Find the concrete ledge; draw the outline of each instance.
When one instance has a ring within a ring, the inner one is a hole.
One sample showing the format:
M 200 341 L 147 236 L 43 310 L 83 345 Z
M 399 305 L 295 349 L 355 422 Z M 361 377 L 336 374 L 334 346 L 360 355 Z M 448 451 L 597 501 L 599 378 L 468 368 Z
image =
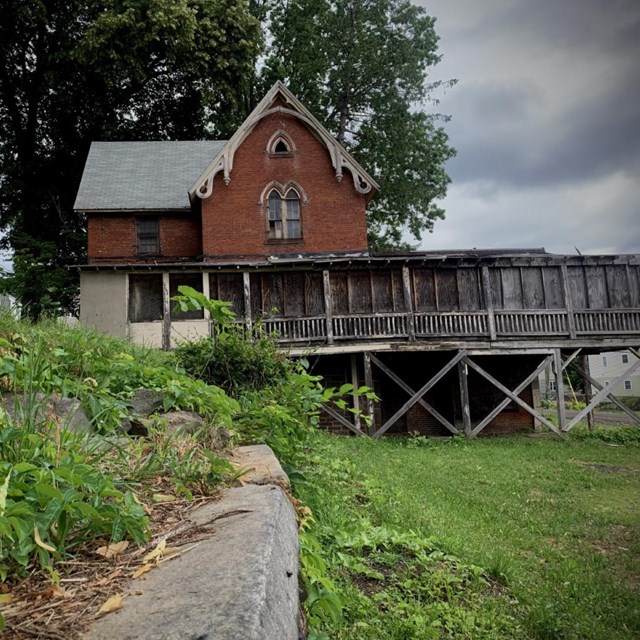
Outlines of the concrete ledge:
M 194 512 L 191 518 L 194 523 L 212 527 L 212 535 L 190 551 L 153 569 L 142 578 L 131 582 L 130 589 L 133 593 L 141 591 L 141 595 L 130 595 L 124 599 L 122 609 L 97 620 L 84 638 L 88 640 L 266 640 L 299 640 L 298 555 L 298 537 L 295 513 L 285 492 L 276 485 L 247 485 L 225 491 L 222 499 Z

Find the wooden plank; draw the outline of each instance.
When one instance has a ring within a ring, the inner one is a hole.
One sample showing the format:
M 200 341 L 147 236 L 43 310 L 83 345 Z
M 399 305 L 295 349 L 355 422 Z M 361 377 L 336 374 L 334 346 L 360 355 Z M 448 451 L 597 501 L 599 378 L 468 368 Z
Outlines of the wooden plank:
M 336 411 L 327 405 L 321 402 L 321 408 L 329 415 L 357 435 L 361 435 L 362 436 L 366 435 L 364 432 Z
M 437 373 L 422 387 L 386 422 L 378 430 L 373 433 L 373 437 L 378 437 L 384 433 L 403 415 L 430 389 L 446 375 L 460 361 L 466 356 L 466 350 L 461 350 Z
M 607 289 L 609 294 L 609 307 L 614 308 L 627 309 L 631 307 L 631 294 L 627 266 L 625 265 L 607 265 L 605 268 Z
M 506 397 L 477 425 L 473 429 L 471 433 L 471 437 L 475 437 L 479 433 L 498 415 L 509 405 L 512 400 L 510 397 Z M 548 355 L 529 376 L 512 391 L 513 394 L 517 396 L 529 385 L 537 378 L 542 371 L 546 370 L 554 358 L 550 355 Z
M 415 341 L 415 325 L 414 321 L 412 300 L 411 293 L 411 282 L 409 268 L 405 265 L 402 269 L 403 297 L 404 299 L 404 311 L 406 311 L 408 335 L 409 341 Z
M 557 427 L 516 395 L 515 395 L 505 386 L 478 365 L 465 356 L 465 362 L 478 373 L 489 381 L 522 408 L 556 434 L 562 437 L 566 437 Z
M 385 269 L 383 270 L 371 270 L 372 304 L 374 313 L 388 313 L 394 311 L 393 296 L 391 274 L 391 270 Z
M 401 312 L 406 311 L 405 298 L 405 287 L 407 287 L 409 306 L 411 306 L 411 283 L 409 270 L 406 266 L 401 269 L 393 269 L 391 272 L 393 307 L 393 312 Z M 406 284 L 405 283 L 405 269 L 408 277 Z
M 566 424 L 566 413 L 564 387 L 564 382 L 562 360 L 561 349 L 555 349 L 553 356 L 553 370 L 555 378 L 557 399 L 557 410 L 559 427 L 563 432 Z
M 305 315 L 305 297 L 304 276 L 302 272 L 288 272 L 284 274 L 284 316 L 297 318 Z
M 588 405 L 575 416 L 565 427 L 565 431 L 569 431 L 576 424 L 589 412 L 605 398 L 610 395 L 612 391 L 615 387 L 633 374 L 640 366 L 640 359 L 637 359 L 633 364 L 606 387 L 599 390 Z M 629 349 L 633 352 L 635 350 Z
M 482 310 L 481 299 L 481 291 L 479 273 L 478 268 L 462 267 L 457 270 L 459 299 L 459 307 L 461 310 L 474 311 Z
M 372 313 L 371 287 L 369 271 L 361 270 L 356 271 L 351 271 L 348 273 L 349 295 L 349 314 L 361 314 Z
M 325 332 L 328 344 L 332 344 L 334 340 L 332 310 L 331 287 L 330 274 L 329 270 L 325 269 L 322 274 L 323 278 L 323 289 L 325 313 Z
M 251 299 L 251 280 L 249 272 L 245 271 L 243 274 L 244 311 L 244 318 L 247 329 L 251 332 L 252 326 Z
M 485 265 L 482 269 L 482 281 L 485 305 L 487 312 L 487 320 L 489 329 L 490 337 L 492 341 L 496 340 L 496 329 L 494 309 L 494 297 L 491 285 L 489 268 Z
M 561 267 L 563 294 L 567 311 L 567 322 L 571 339 L 576 339 L 576 325 L 574 313 L 574 297 L 578 300 L 578 291 L 577 286 L 580 281 L 575 277 L 570 277 L 567 266 L 563 264 Z M 574 272 L 582 277 L 582 270 Z M 583 303 L 586 304 L 586 299 Z
M 357 361 L 357 356 L 354 352 L 350 357 L 351 371 L 351 382 L 354 392 L 353 397 L 354 411 L 355 409 L 354 418 L 354 425 L 361 431 L 360 402 L 360 396 L 356 392 L 359 388 L 360 384 L 359 383 Z
M 640 308 L 640 266 L 634 265 L 626 265 L 628 286 L 629 287 L 630 305 L 633 308 Z
M 364 352 L 363 357 L 364 370 L 365 386 L 374 391 L 374 384 L 371 363 L 371 356 L 370 352 Z M 373 432 L 375 428 L 375 407 L 372 399 L 368 398 L 366 400 L 367 414 L 370 420 L 369 433 Z
M 564 264 L 560 266 L 563 274 L 563 280 L 566 280 L 567 295 L 565 301 L 566 306 L 572 304 L 572 309 L 584 309 L 588 308 L 586 283 L 583 266 L 568 266 Z
M 171 331 L 171 312 L 170 289 L 170 278 L 169 273 L 162 273 L 162 346 L 164 350 L 169 350 L 171 345 L 170 343 Z
M 490 268 L 488 267 L 490 276 L 490 286 L 492 305 L 494 309 L 503 309 L 504 305 L 502 293 L 502 276 L 501 269 L 497 267 Z
M 525 309 L 545 309 L 544 283 L 543 282 L 542 269 L 538 267 L 522 267 L 521 272 L 523 295 L 523 304 Z
M 411 272 L 413 283 L 414 300 L 413 311 L 435 311 L 437 307 L 436 300 L 436 293 L 434 279 L 434 273 L 433 269 L 427 268 L 412 268 Z M 408 271 L 408 267 L 402 269 Z
M 584 382 L 585 396 L 585 401 L 587 405 L 591 403 L 592 397 L 592 385 L 588 380 L 583 378 Z M 587 426 L 589 431 L 593 431 L 595 424 L 595 419 L 594 412 L 590 411 L 587 415 Z M 584 370 L 588 377 L 590 377 L 590 371 L 589 356 L 585 355 L 582 359 L 583 365 Z
M 440 268 L 434 270 L 435 285 L 437 305 L 437 310 L 442 311 L 456 311 L 460 309 L 459 302 L 459 296 L 457 278 L 457 270 L 452 268 Z
M 541 270 L 543 285 L 545 304 L 545 308 L 550 310 L 557 309 L 565 309 L 565 295 L 563 285 L 563 279 L 560 267 L 552 266 L 543 266 Z
M 503 308 L 506 310 L 517 310 L 523 308 L 522 284 L 520 270 L 517 268 L 501 268 Z
M 607 282 L 605 268 L 602 266 L 594 266 L 585 266 L 584 268 L 586 289 L 587 307 L 591 309 L 605 309 L 609 308 L 609 300 L 607 288 Z
M 462 416 L 463 420 L 462 421 L 464 432 L 467 438 L 471 438 L 471 433 L 472 429 L 471 424 L 470 405 L 468 383 L 468 368 L 464 361 L 458 362 L 458 376 L 461 406 Z
M 317 316 L 324 315 L 326 307 L 324 292 L 323 274 L 317 271 L 306 271 L 304 277 L 305 311 L 307 316 Z
M 343 271 L 336 271 L 332 270 L 330 279 L 331 283 L 331 303 L 333 315 L 346 315 L 349 313 L 348 276 L 347 272 Z
M 563 359 L 562 368 L 563 371 L 574 361 L 581 352 L 582 350 L 581 348 L 577 348 L 571 355 L 566 358 Z
M 243 276 L 238 272 L 236 273 L 222 273 L 218 274 L 218 294 L 220 300 L 231 302 L 231 308 L 239 317 L 243 317 L 245 312 L 244 303 L 244 299 Z
M 414 396 L 416 392 L 379 359 L 370 353 L 371 361 L 386 374 L 407 393 L 411 396 Z M 421 405 L 453 434 L 458 434 L 459 430 L 437 411 L 437 410 L 422 397 L 418 399 L 417 403 Z

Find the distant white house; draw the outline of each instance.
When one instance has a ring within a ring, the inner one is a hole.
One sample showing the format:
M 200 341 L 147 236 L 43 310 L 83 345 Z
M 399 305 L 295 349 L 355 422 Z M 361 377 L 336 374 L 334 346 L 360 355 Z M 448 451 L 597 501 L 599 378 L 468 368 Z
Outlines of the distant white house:
M 635 362 L 637 361 L 637 357 L 628 351 L 614 351 L 589 356 L 589 363 L 592 377 L 596 379 L 600 384 L 608 386 Z M 613 393 L 618 396 L 640 396 L 640 370 L 637 370 L 627 378 L 626 377 L 613 389 Z
M 589 365 L 591 376 L 603 386 L 609 386 L 638 359 L 630 351 L 613 351 L 589 356 Z M 615 396 L 640 396 L 640 369 L 624 379 L 612 389 Z M 543 399 L 556 399 L 556 383 L 550 367 L 539 375 L 540 394 Z M 565 397 L 571 397 L 571 389 L 565 384 Z M 592 393 L 596 393 L 598 389 L 593 386 Z

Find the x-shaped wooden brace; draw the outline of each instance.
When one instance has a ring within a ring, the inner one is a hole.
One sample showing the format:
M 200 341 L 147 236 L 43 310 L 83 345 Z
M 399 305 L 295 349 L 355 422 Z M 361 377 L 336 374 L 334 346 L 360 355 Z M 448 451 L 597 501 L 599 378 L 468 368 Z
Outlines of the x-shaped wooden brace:
M 554 356 L 547 356 L 534 371 L 521 383 L 512 391 L 467 357 L 463 359 L 465 363 L 506 395 L 507 397 L 478 424 L 471 432 L 471 437 L 474 437 L 509 404 L 510 401 L 513 401 L 552 431 L 562 437 L 566 437 L 560 429 L 520 398 L 518 394 L 522 392 L 545 368 L 552 360 Z
M 352 423 L 345 417 L 326 404 L 322 403 L 321 408 L 330 416 L 357 435 L 361 435 L 362 436 L 366 435 L 362 430 Z

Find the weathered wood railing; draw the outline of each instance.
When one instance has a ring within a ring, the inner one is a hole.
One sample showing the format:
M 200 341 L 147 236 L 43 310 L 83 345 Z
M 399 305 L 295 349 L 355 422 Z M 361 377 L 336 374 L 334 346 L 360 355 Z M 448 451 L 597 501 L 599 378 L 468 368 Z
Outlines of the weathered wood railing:
M 271 318 L 263 320 L 265 330 L 276 335 L 278 340 L 285 343 L 331 341 L 398 339 L 411 339 L 425 340 L 442 337 L 491 337 L 488 311 L 427 312 L 338 315 L 330 318 L 323 316 L 292 318 Z M 495 338 L 513 338 L 570 336 L 569 312 L 565 310 L 497 310 L 493 312 Z M 625 310 L 580 310 L 573 313 L 577 336 L 623 335 L 640 334 L 640 309 Z

